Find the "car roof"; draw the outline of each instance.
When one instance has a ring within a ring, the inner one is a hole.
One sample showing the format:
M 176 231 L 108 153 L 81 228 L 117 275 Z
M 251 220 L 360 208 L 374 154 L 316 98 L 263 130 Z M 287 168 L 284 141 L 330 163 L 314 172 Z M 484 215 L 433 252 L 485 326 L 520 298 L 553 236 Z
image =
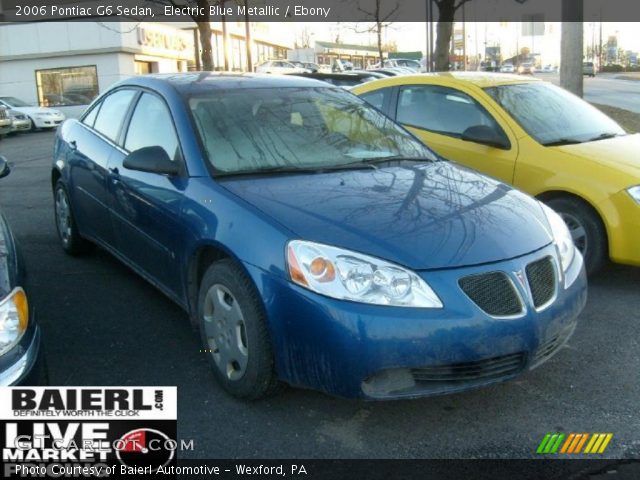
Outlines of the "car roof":
M 449 80 L 451 84 L 469 84 L 474 85 L 480 88 L 485 88 L 494 86 L 523 83 L 539 82 L 539 79 L 501 73 L 483 72 L 457 72 L 420 73 L 408 74 L 396 77 L 388 77 L 374 82 L 387 82 L 392 79 L 397 83 L 411 83 L 412 81 L 418 83 L 429 83 L 428 79 L 440 79 Z
M 183 95 L 220 89 L 221 90 L 258 88 L 283 88 L 292 87 L 296 88 L 307 87 L 327 87 L 326 83 L 313 79 L 290 75 L 282 75 L 246 73 L 188 72 L 190 73 L 158 74 L 152 74 L 133 77 L 119 82 L 117 86 L 128 85 L 146 87 L 154 89 L 163 89 L 169 85 Z

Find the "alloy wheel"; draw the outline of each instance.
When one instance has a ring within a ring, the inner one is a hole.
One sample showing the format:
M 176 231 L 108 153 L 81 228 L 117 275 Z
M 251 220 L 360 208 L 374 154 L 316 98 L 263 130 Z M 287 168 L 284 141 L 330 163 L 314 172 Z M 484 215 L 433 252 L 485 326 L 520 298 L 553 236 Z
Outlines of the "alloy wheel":
M 584 256 L 588 247 L 588 239 L 585 227 L 576 216 L 569 214 L 565 212 L 561 212 L 560 215 L 567 225 L 568 228 L 573 240 L 574 244 Z

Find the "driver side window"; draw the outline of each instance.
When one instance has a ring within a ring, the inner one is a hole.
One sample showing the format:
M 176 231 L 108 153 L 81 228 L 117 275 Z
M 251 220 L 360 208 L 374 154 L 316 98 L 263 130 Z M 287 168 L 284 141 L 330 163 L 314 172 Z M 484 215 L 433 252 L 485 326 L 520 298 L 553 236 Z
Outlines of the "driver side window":
M 398 122 L 407 125 L 459 138 L 469 127 L 482 125 L 501 130 L 497 123 L 489 113 L 472 98 L 468 95 L 456 89 L 432 85 L 403 86 L 399 93 L 396 117 Z

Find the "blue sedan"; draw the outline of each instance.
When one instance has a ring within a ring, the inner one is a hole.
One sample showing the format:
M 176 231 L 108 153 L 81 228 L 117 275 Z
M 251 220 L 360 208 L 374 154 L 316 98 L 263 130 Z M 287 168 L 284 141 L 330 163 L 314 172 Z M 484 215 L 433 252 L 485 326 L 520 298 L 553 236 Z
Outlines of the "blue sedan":
M 340 396 L 382 399 L 444 394 L 507 380 L 539 365 L 556 353 L 572 334 L 588 293 L 582 260 L 561 217 L 536 200 L 500 182 L 437 157 L 401 127 L 349 92 L 312 79 L 273 76 L 196 73 L 133 78 L 120 82 L 96 99 L 79 120 L 67 120 L 57 132 L 51 177 L 57 227 L 63 250 L 78 255 L 95 243 L 113 254 L 185 309 L 198 329 L 215 377 L 228 392 L 241 398 L 261 398 L 285 384 L 325 391 Z

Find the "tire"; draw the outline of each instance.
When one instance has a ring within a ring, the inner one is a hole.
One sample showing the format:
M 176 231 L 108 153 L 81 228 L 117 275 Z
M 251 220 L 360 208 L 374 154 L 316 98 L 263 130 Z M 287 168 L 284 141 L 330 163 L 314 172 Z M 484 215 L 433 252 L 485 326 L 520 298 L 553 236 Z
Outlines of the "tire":
M 65 186 L 62 180 L 58 180 L 54 190 L 54 210 L 56 227 L 61 245 L 64 251 L 70 255 L 78 255 L 87 252 L 90 248 L 90 243 L 80 236 L 72 210 L 71 203 Z
M 591 275 L 600 270 L 608 260 L 608 243 L 605 228 L 599 216 L 587 203 L 579 199 L 571 197 L 560 197 L 547 201 L 548 206 L 557 211 L 567 224 L 577 247 L 581 252 L 584 258 L 587 273 Z
M 235 397 L 245 399 L 260 399 L 271 395 L 277 391 L 280 385 L 277 379 L 270 336 L 267 327 L 266 316 L 258 291 L 243 270 L 232 259 L 225 259 L 212 264 L 205 273 L 201 282 L 198 298 L 198 323 L 202 342 L 215 376 L 224 389 Z
M 31 127 L 29 131 L 30 132 L 35 132 L 39 131 L 39 128 L 37 128 L 34 119 L 31 117 L 29 117 L 29 118 L 31 122 Z

